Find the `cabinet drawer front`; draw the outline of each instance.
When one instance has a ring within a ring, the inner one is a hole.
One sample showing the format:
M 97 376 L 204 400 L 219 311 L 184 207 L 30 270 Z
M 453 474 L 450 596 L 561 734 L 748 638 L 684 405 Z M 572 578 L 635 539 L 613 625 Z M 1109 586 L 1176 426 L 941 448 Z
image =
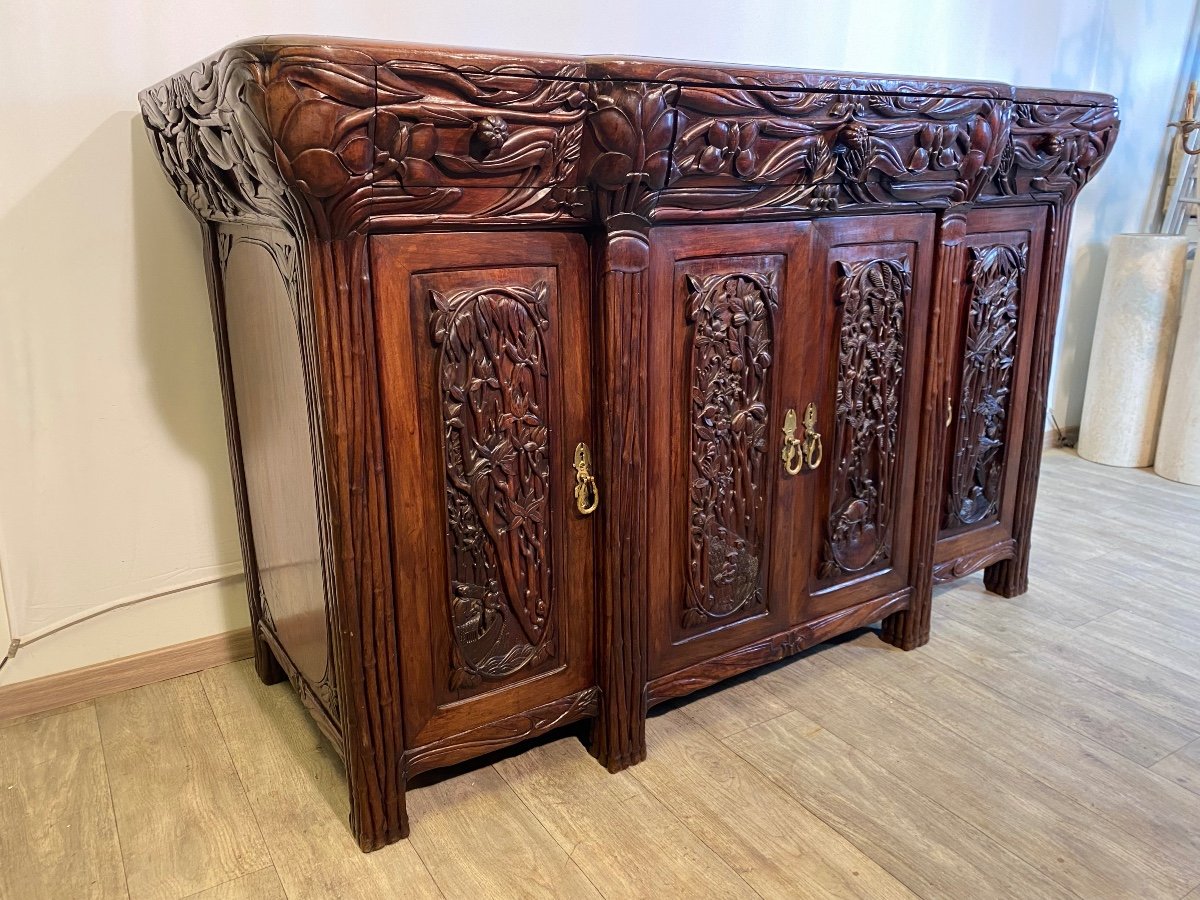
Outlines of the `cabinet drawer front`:
M 1045 207 L 975 209 L 969 216 L 961 292 L 949 302 L 956 321 L 955 365 L 948 384 L 951 422 L 945 462 L 944 500 L 941 512 L 937 563 L 963 574 L 979 566 L 964 560 L 990 561 L 1012 537 L 1011 525 L 1026 417 L 1029 371 L 1043 256 Z
M 651 670 L 657 676 L 787 627 L 789 615 L 788 579 L 790 514 L 803 482 L 783 474 L 780 451 L 785 405 L 795 405 L 803 374 L 797 369 L 801 295 L 807 257 L 807 223 L 657 229 L 652 237 L 652 309 L 651 410 L 651 488 L 652 558 L 665 561 L 651 571 Z
M 826 341 L 826 400 L 820 406 L 818 426 L 826 441 L 813 541 L 812 595 L 803 618 L 815 617 L 907 586 L 921 397 L 924 385 L 933 241 L 933 215 L 918 214 L 883 218 L 854 217 L 819 223 L 816 271 L 823 274 L 817 285 L 823 305 L 834 313 Z
M 416 747 L 590 687 L 593 682 L 593 596 L 592 523 L 575 507 L 573 455 L 578 442 L 590 444 L 590 355 L 583 301 L 588 258 L 582 238 L 562 235 L 464 235 L 453 238 L 389 236 L 372 239 L 372 268 L 378 305 L 381 388 L 396 533 L 397 609 L 400 623 L 407 745 Z

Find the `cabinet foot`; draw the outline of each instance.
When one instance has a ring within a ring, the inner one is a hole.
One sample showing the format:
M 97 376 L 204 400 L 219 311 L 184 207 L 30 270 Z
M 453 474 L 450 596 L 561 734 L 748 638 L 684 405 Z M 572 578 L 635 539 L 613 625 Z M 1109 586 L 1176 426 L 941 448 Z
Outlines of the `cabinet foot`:
M 1017 554 L 1013 559 L 1002 560 L 984 569 L 984 583 L 986 590 L 1005 598 L 1012 598 L 1025 593 L 1028 589 L 1028 575 L 1029 555 L 1018 546 Z
M 256 673 L 263 684 L 269 686 L 287 680 L 286 672 L 276 659 L 272 651 L 264 639 L 256 631 L 254 643 L 254 661 Z
M 605 721 L 603 714 L 592 725 L 588 743 L 588 752 L 611 773 L 617 773 L 646 759 L 645 722 L 644 716 L 639 722 L 628 722 L 620 734 Z
M 887 617 L 883 621 L 883 627 L 880 637 L 885 642 L 905 651 L 916 649 L 928 643 L 930 638 L 930 617 L 932 601 L 931 596 L 907 609 Z
M 365 798 L 355 799 L 353 794 L 349 819 L 349 826 L 362 852 L 371 852 L 408 837 L 410 829 L 406 806 L 405 787 L 401 785 L 391 789 L 395 793 L 388 798 L 388 803 L 374 802 Z

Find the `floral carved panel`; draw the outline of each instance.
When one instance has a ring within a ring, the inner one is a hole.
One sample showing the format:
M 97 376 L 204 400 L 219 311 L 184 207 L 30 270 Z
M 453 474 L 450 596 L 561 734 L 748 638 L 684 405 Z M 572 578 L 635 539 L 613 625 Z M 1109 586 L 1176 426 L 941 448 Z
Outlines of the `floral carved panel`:
M 958 412 L 950 470 L 949 490 L 942 526 L 947 529 L 980 523 L 998 515 L 1008 411 L 1011 399 L 1018 333 L 1019 295 L 1028 260 L 1028 244 L 1003 244 L 969 247 L 968 280 L 969 296 Z
M 818 575 L 824 580 L 863 572 L 890 560 L 893 539 L 902 400 L 905 371 L 905 323 L 912 282 L 908 260 L 900 258 L 839 263 L 838 300 L 840 308 L 835 416 L 831 463 L 830 509 Z
M 442 294 L 431 290 L 433 313 L 430 321 L 432 340 L 438 351 L 439 398 L 444 430 L 445 497 L 448 527 L 447 551 L 451 593 L 449 599 L 453 641 L 451 688 L 471 688 L 484 679 L 501 679 L 553 655 L 550 501 L 549 382 L 546 339 L 549 326 L 548 287 L 543 281 L 531 287 L 493 287 Z
M 881 93 L 868 95 L 840 92 L 831 85 L 828 91 L 799 93 L 749 90 L 731 86 L 687 86 L 681 92 L 670 182 L 659 206 L 662 218 L 726 209 L 743 213 L 785 209 L 806 213 L 910 202 L 946 204 L 971 199 L 998 166 L 1007 138 L 1011 103 L 989 97 L 929 97 Z
M 690 428 L 688 564 L 683 625 L 690 628 L 764 608 L 763 580 L 769 464 L 768 440 L 769 385 L 774 351 L 774 317 L 778 304 L 778 270 L 686 276 L 686 315 L 690 330 L 690 375 L 689 418 Z

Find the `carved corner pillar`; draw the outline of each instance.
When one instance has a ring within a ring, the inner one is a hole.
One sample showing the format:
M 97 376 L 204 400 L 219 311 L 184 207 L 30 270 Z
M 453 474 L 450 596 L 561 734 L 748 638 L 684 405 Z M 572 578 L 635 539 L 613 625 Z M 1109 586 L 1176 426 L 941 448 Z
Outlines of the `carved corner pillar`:
M 601 506 L 598 654 L 602 696 L 589 751 L 612 772 L 618 771 L 645 759 L 646 686 L 648 679 L 648 497 L 647 458 L 649 326 L 648 286 L 650 213 L 658 193 L 667 182 L 678 86 L 606 81 L 593 83 L 584 153 L 604 236 L 597 244 L 601 375 L 598 385 L 599 464 L 604 483 L 622 488 L 604 493 Z
M 372 306 L 366 236 L 355 233 L 337 240 L 309 242 L 307 256 L 312 285 L 336 302 L 316 305 L 316 351 L 324 416 L 323 464 L 329 485 L 332 538 L 335 549 L 337 603 L 331 605 L 333 644 L 341 694 L 341 718 L 350 801 L 350 826 L 364 852 L 379 848 L 407 836 L 398 623 L 394 600 L 390 524 L 388 518 L 374 318 Z
M 955 328 L 955 305 L 944 300 L 958 295 L 966 252 L 966 215 L 969 204 L 956 204 L 943 211 L 939 217 L 934 279 L 935 300 L 932 311 L 924 403 L 921 413 L 918 458 L 925 460 L 942 460 L 949 429 L 945 426 L 945 405 L 949 396 Z M 923 465 L 916 488 L 914 522 L 912 534 L 912 594 L 909 608 L 883 619 L 882 639 L 904 650 L 914 649 L 929 642 L 934 575 L 933 566 L 934 545 L 944 501 L 942 466 Z

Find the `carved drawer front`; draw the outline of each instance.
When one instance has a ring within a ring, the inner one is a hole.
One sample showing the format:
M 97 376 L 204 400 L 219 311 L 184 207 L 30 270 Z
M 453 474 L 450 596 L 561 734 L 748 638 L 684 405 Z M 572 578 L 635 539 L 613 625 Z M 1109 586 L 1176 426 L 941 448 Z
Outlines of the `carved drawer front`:
M 994 99 L 839 91 L 801 91 L 746 89 L 733 85 L 680 87 L 668 193 L 662 205 L 675 209 L 738 209 L 746 212 L 775 208 L 826 211 L 857 204 L 965 200 L 971 185 L 989 171 L 987 165 L 999 158 L 1001 132 L 1008 102 Z
M 916 453 L 930 305 L 930 273 L 933 243 L 933 217 L 927 213 L 885 218 L 849 218 L 819 223 L 814 271 L 823 274 L 812 286 L 820 305 L 831 315 L 824 350 L 825 395 L 816 420 L 825 443 L 817 515 L 812 532 L 811 598 L 804 618 L 827 613 L 908 585 Z
M 503 216 L 521 213 L 576 213 L 575 189 L 586 102 L 586 87 L 573 79 L 582 78 L 582 64 L 569 64 L 554 77 L 536 76 L 516 64 L 488 70 L 457 69 L 414 61 L 394 61 L 377 68 L 377 103 L 371 138 L 375 160 L 372 183 L 383 214 L 401 214 L 457 208 L 456 199 L 464 191 L 486 191 L 469 205 L 473 216 Z
M 652 670 L 658 675 L 785 627 L 790 616 L 788 577 L 791 510 L 804 501 L 805 480 L 786 476 L 781 459 L 781 432 L 786 408 L 800 404 L 815 370 L 802 353 L 806 327 L 800 292 L 806 273 L 808 224 L 782 224 L 659 229 L 652 236 L 653 345 L 651 361 L 651 471 L 662 473 L 651 485 L 652 558 L 665 562 L 652 568 Z
M 948 387 L 948 433 L 944 502 L 941 512 L 936 575 L 941 580 L 961 575 L 1011 554 L 1011 519 L 1020 463 L 1019 452 L 1025 429 L 1026 397 L 1042 256 L 1044 209 L 1039 207 L 978 209 L 969 215 L 961 292 L 956 299 L 955 365 Z
M 576 499 L 576 445 L 591 446 L 591 345 L 584 305 L 588 255 L 582 237 L 556 234 L 457 235 L 452 242 L 435 236 L 386 236 L 372 239 L 372 265 L 379 315 L 380 374 L 396 542 L 394 552 L 408 747 L 418 747 L 486 722 L 558 700 L 593 686 L 593 524 Z M 602 503 L 608 485 L 598 485 Z

